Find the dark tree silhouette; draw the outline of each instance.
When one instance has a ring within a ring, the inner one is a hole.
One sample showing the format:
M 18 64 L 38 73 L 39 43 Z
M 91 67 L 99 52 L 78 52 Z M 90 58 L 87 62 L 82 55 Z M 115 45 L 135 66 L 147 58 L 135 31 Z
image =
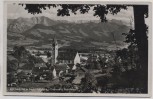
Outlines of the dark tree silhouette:
M 92 93 L 94 90 L 96 93 L 97 89 L 97 81 L 93 74 L 89 72 L 87 72 L 86 71 L 85 76 L 86 77 L 82 78 L 81 83 L 81 91 L 84 93 Z
M 121 9 L 125 9 L 125 10 L 129 7 L 127 6 L 132 6 L 134 9 L 134 14 L 135 32 L 135 37 L 136 41 L 135 41 L 138 47 L 138 49 L 141 65 L 142 69 L 141 69 L 143 74 L 142 77 L 144 86 L 147 93 L 148 70 L 148 42 L 147 38 L 146 29 L 145 20 L 144 22 L 145 17 L 148 17 L 148 5 L 109 5 L 111 4 L 105 5 L 97 4 L 93 5 L 87 4 L 52 4 L 25 4 L 25 9 L 26 10 L 28 10 L 28 13 L 35 14 L 43 13 L 42 12 L 42 10 L 46 10 L 46 7 L 48 7 L 48 8 L 60 6 L 61 8 L 60 7 L 57 11 L 57 15 L 60 16 L 70 16 L 70 12 L 77 14 L 77 10 L 78 11 L 83 14 L 88 13 L 91 7 L 94 7 L 94 16 L 96 16 L 100 17 L 102 23 L 107 21 L 106 16 L 109 13 L 114 14 L 112 15 L 119 13 Z M 20 4 L 20 5 L 24 5 L 24 4 Z
M 17 60 L 9 60 L 9 58 L 7 58 L 7 72 L 15 72 L 17 69 L 17 65 L 16 67 Z
M 142 69 L 142 76 L 144 88 L 146 89 L 146 93 L 147 92 L 148 84 L 148 41 L 146 32 L 147 32 L 144 18 L 146 17 L 144 16 L 148 17 L 148 6 L 146 5 L 135 5 L 133 6 L 134 10 L 135 29 L 136 43 L 138 47 L 138 50 L 141 64 L 142 68 L 141 71 Z
M 47 52 L 47 56 L 48 58 L 51 57 L 51 53 L 49 52 Z
M 14 46 L 13 50 L 14 52 L 13 51 L 13 55 L 17 60 L 18 65 L 17 63 L 17 70 L 19 67 L 21 66 L 19 66 L 23 58 L 24 59 L 26 57 L 27 53 L 27 51 L 24 46 Z

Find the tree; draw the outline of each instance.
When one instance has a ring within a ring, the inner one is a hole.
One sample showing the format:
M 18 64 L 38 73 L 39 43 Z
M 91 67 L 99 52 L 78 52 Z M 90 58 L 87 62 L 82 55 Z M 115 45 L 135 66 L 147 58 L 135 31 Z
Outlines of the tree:
M 27 58 L 29 64 L 35 65 L 37 63 L 43 63 L 45 62 L 41 59 L 43 58 L 32 56 L 34 55 L 29 54 Z
M 17 60 L 9 60 L 9 58 L 7 58 L 7 71 L 8 73 L 13 72 L 15 72 L 17 69 L 17 65 L 16 67 Z
M 138 51 L 140 59 L 141 66 L 142 68 L 141 70 L 143 73 L 142 77 L 143 81 L 143 86 L 146 90 L 147 93 L 148 89 L 148 44 L 147 33 L 147 29 L 145 23 L 145 19 L 144 21 L 145 16 L 148 17 L 148 6 L 146 5 L 135 5 L 133 6 L 134 10 L 135 29 L 136 43 L 138 47 Z
M 47 52 L 46 53 L 48 58 L 51 57 L 51 53 L 49 51 Z
M 33 65 L 35 65 L 37 62 L 37 60 L 35 56 L 29 55 L 28 58 L 28 62 Z
M 145 17 L 148 17 L 148 6 L 146 5 L 133 5 L 134 13 L 134 18 L 135 28 L 133 31 L 132 29 L 130 30 L 128 35 L 126 35 L 126 42 L 131 44 L 130 45 L 129 47 L 131 47 L 135 46 L 138 50 L 139 60 L 140 64 L 139 64 L 141 68 L 140 67 L 140 72 L 142 72 L 141 75 L 141 79 L 143 79 L 142 82 L 143 82 L 143 86 L 146 90 L 147 93 L 148 85 L 148 38 L 147 36 L 148 28 L 145 23 Z
M 105 67 L 106 63 L 107 65 L 106 60 L 107 60 L 106 56 L 102 57 L 101 55 L 99 58 L 99 63 L 101 64 L 102 68 Z
M 111 5 L 109 4 L 105 5 L 97 4 L 93 5 L 85 4 L 50 4 L 26 4 L 25 9 L 26 11 L 27 9 L 29 13 L 33 14 L 37 14 L 42 13 L 42 10 L 46 10 L 46 7 L 48 7 L 48 8 L 60 6 L 61 8 L 57 10 L 57 15 L 60 16 L 70 16 L 70 12 L 71 12 L 75 14 L 78 14 L 76 13 L 79 9 L 80 13 L 84 14 L 88 12 L 92 6 L 93 7 L 95 8 L 93 10 L 95 11 L 94 16 L 96 16 L 100 17 L 102 23 L 103 22 L 107 22 L 106 15 L 109 13 L 113 14 L 113 15 L 118 13 L 122 9 L 127 9 L 127 6 L 132 6 L 134 9 L 134 14 L 135 32 L 136 44 L 138 45 L 138 49 L 141 65 L 143 73 L 142 77 L 144 80 L 144 86 L 147 93 L 148 83 L 147 85 L 148 77 L 148 43 L 146 30 L 146 26 L 144 20 L 145 17 L 144 16 L 148 17 L 148 5 Z M 20 4 L 23 5 L 25 4 Z
M 23 59 L 27 56 L 27 52 L 24 46 L 14 46 L 13 51 L 14 49 L 13 55 L 17 60 L 18 65 L 17 63 L 17 69 L 18 69 L 20 64 L 22 60 Z
M 84 93 L 92 93 L 93 91 L 97 91 L 97 81 L 93 74 L 89 73 L 91 72 L 86 72 L 85 76 L 86 77 L 82 78 L 81 83 L 81 91 Z
M 7 84 L 10 84 L 16 82 L 16 78 L 14 74 L 13 73 L 9 73 L 8 75 L 7 73 Z
M 97 80 L 97 84 L 98 90 L 100 87 L 101 90 L 100 91 L 101 93 L 105 93 L 107 88 L 107 84 L 109 83 L 109 79 L 111 79 L 107 76 L 101 76 L 96 78 Z

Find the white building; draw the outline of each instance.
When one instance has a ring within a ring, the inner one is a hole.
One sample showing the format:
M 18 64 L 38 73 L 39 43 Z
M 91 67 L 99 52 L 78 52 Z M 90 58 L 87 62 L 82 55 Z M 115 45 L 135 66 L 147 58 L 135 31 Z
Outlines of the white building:
M 75 64 L 79 63 L 80 65 L 80 57 L 78 53 L 72 52 L 59 52 L 59 54 L 57 58 L 58 62 L 61 63 L 71 64 Z

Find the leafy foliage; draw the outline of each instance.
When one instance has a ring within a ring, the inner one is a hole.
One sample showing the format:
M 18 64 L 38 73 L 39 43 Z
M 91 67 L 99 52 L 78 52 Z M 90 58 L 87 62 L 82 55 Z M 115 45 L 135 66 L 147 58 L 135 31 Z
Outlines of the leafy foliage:
M 22 60 L 20 59 L 23 58 L 26 56 L 26 52 L 27 52 L 24 46 L 14 46 L 13 51 L 14 49 L 14 54 L 13 52 L 14 57 L 18 59 L 18 60 Z
M 7 59 L 7 72 L 15 72 L 17 69 L 17 63 L 16 65 L 17 61 L 18 60 L 10 60 L 8 57 Z
M 13 50 L 14 52 L 13 51 L 13 55 L 17 60 L 17 70 L 20 66 L 20 63 L 27 57 L 28 53 L 28 52 L 25 48 L 24 46 L 14 46 Z
M 118 14 L 116 13 L 120 12 L 121 9 L 125 9 L 125 10 L 127 9 L 127 5 L 108 5 L 94 4 L 96 5 L 90 4 L 25 4 L 25 11 L 26 10 L 28 10 L 28 13 L 35 14 L 43 13 L 42 12 L 42 10 L 46 10 L 46 8 L 50 8 L 49 9 L 52 7 L 59 7 L 59 9 L 57 11 L 57 16 L 70 16 L 70 12 L 74 14 L 77 14 L 77 10 L 78 11 L 82 14 L 88 13 L 91 9 L 93 6 L 93 9 L 94 13 L 95 11 L 94 16 L 96 16 L 100 17 L 101 21 L 101 22 L 105 22 L 107 21 L 106 16 L 109 12 L 114 15 L 114 14 Z M 23 6 L 24 4 L 19 4 Z
M 89 72 L 88 71 L 85 75 L 85 78 L 82 79 L 81 82 L 80 90 L 84 93 L 92 93 L 93 91 L 97 91 L 97 86 L 96 88 L 97 82 L 97 81 L 93 74 L 92 74 Z
M 10 84 L 15 82 L 16 80 L 16 78 L 14 74 L 12 73 L 8 74 L 7 75 L 7 84 Z
M 135 30 L 130 29 L 129 33 L 122 33 L 122 35 L 124 35 L 126 40 L 125 41 L 126 43 L 130 43 L 130 45 L 136 45 L 136 39 Z

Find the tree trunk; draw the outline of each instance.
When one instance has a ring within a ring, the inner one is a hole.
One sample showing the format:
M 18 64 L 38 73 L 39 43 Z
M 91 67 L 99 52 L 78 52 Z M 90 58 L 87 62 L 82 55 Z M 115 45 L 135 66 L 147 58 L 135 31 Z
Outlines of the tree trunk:
M 138 47 L 138 51 L 140 60 L 141 67 L 140 72 L 141 77 L 140 75 L 140 80 L 141 82 L 139 83 L 142 83 L 142 86 L 140 86 L 144 88 L 144 92 L 147 93 L 148 91 L 148 43 L 146 31 L 146 27 L 144 17 L 145 10 L 144 12 L 145 6 L 139 5 L 135 5 L 133 6 L 134 10 L 134 16 L 135 28 L 136 38 L 136 42 Z

